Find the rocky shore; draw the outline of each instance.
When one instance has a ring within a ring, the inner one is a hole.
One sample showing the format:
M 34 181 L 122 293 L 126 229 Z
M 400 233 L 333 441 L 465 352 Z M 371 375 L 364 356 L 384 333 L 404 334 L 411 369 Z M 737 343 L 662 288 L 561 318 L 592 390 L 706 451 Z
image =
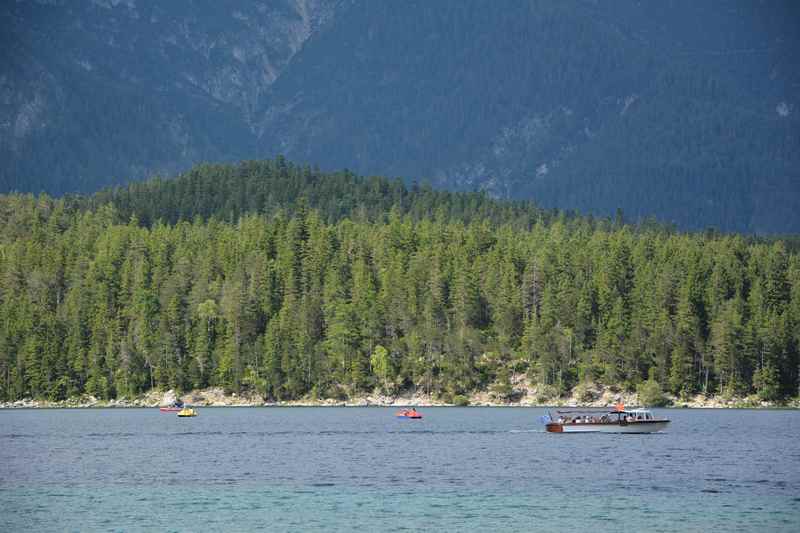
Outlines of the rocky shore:
M 206 407 L 262 407 L 266 406 L 283 407 L 315 407 L 319 406 L 346 407 L 454 406 L 529 407 L 556 407 L 573 406 L 602 408 L 614 406 L 619 400 L 628 406 L 642 405 L 636 393 L 616 392 L 607 388 L 598 388 L 590 391 L 582 390 L 578 397 L 574 391 L 569 397 L 543 398 L 537 395 L 535 388 L 515 390 L 511 400 L 501 399 L 489 392 L 477 392 L 453 402 L 423 394 L 401 394 L 393 396 L 376 393 L 359 395 L 345 400 L 308 398 L 289 401 L 269 402 L 254 394 L 227 394 L 220 388 L 209 388 L 180 394 L 180 398 L 188 405 Z M 12 402 L 0 402 L 0 409 L 27 408 L 151 408 L 170 405 L 179 397 L 174 390 L 162 391 L 151 391 L 139 397 L 102 400 L 89 395 L 58 401 L 51 401 L 39 399 L 24 399 Z M 785 403 L 763 402 L 754 397 L 725 398 L 699 394 L 686 400 L 666 395 L 667 406 L 682 408 L 800 408 L 800 402 L 796 399 Z

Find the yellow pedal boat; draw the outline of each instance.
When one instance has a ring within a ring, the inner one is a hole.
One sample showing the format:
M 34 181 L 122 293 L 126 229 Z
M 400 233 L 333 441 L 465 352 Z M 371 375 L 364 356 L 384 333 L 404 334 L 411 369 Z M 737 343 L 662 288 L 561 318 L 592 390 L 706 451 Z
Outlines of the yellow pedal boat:
M 182 408 L 177 414 L 178 417 L 193 417 L 198 416 L 198 412 L 192 408 L 186 407 Z

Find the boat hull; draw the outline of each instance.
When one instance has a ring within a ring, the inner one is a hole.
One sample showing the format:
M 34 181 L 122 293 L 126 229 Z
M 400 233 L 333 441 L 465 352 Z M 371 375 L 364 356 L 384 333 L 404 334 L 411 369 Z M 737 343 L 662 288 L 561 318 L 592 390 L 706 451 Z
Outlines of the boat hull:
M 160 412 L 178 412 L 183 408 L 176 407 L 160 407 Z
M 556 433 L 648 433 L 652 433 L 664 430 L 669 423 L 669 420 L 654 420 L 652 421 L 642 421 L 628 422 L 623 424 L 615 423 L 595 424 L 591 423 L 569 424 L 564 424 L 556 422 L 551 422 L 546 425 L 546 431 Z

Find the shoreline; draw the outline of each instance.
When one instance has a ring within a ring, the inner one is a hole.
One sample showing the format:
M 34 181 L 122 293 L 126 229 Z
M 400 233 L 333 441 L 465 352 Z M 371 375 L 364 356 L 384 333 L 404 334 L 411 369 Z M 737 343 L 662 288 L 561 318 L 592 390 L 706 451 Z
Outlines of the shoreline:
M 407 407 L 509 407 L 554 408 L 564 407 L 579 408 L 612 408 L 619 400 L 631 407 L 641 405 L 635 393 L 615 393 L 607 389 L 597 393 L 596 397 L 579 399 L 572 396 L 539 400 L 533 395 L 524 395 L 516 401 L 502 401 L 485 392 L 474 393 L 465 398 L 467 402 L 447 402 L 425 395 L 408 395 L 389 396 L 378 394 L 365 394 L 344 400 L 307 398 L 297 400 L 269 402 L 255 395 L 226 394 L 219 387 L 192 391 L 178 395 L 174 390 L 162 391 L 151 391 L 139 397 L 101 400 L 89 395 L 57 401 L 28 398 L 11 402 L 0 402 L 0 409 L 76 409 L 109 408 L 154 408 L 171 405 L 179 396 L 188 406 L 197 407 Z M 792 399 L 785 402 L 765 402 L 753 397 L 722 398 L 715 396 L 707 397 L 699 394 L 689 399 L 667 397 L 669 403 L 660 407 L 671 408 L 717 409 L 800 409 L 800 400 Z

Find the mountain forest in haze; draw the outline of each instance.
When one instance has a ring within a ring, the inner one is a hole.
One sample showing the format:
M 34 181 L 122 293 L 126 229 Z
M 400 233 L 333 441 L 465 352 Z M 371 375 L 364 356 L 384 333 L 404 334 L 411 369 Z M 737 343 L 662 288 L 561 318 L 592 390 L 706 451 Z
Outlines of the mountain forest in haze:
M 800 233 L 800 63 L 800 5 L 792 1 L 718 0 L 614 1 L 465 0 L 460 2 L 341 0 L 291 0 L 226 2 L 133 0 L 21 1 L 0 4 L 0 192 L 93 193 L 107 186 L 185 171 L 198 163 L 270 158 L 280 155 L 330 171 L 347 168 L 361 175 L 395 176 L 452 191 L 484 191 L 492 198 L 536 200 L 537 205 L 608 217 L 620 209 L 634 223 L 651 216 L 680 228 L 768 234 Z
M 529 202 L 503 203 L 480 193 L 447 193 L 378 177 L 362 178 L 348 172 L 328 173 L 278 160 L 200 166 L 173 180 L 153 180 L 86 196 L 52 197 L 14 194 L 0 196 L 0 401 L 34 396 L 56 400 L 88 393 L 100 398 L 131 397 L 155 388 L 191 389 L 217 385 L 231 392 L 253 391 L 268 399 L 343 398 L 373 391 L 418 391 L 451 401 L 476 390 L 491 390 L 498 398 L 512 398 L 517 380 L 526 375 L 544 401 L 591 382 L 633 391 L 642 387 L 687 396 L 698 392 L 776 400 L 798 396 L 800 358 L 800 256 L 783 242 L 706 233 L 683 234 L 654 223 L 630 225 L 621 220 L 587 218 L 541 209 Z

